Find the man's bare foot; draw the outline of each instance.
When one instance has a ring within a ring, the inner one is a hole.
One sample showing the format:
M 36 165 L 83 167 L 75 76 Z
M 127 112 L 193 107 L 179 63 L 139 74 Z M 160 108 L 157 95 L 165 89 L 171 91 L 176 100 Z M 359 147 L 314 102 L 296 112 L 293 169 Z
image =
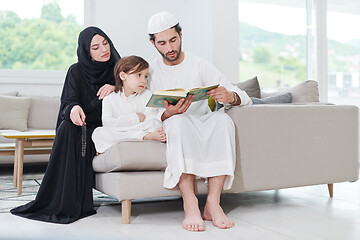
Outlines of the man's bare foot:
M 157 141 L 166 142 L 166 136 L 164 131 L 162 127 L 159 128 L 153 132 L 146 134 L 143 138 L 143 140 L 152 140 Z
M 204 209 L 204 213 L 203 215 L 205 220 L 212 221 L 215 226 L 219 228 L 224 229 L 230 228 L 234 226 L 234 222 L 229 219 L 225 214 L 223 211 L 223 210 L 219 204 L 215 202 L 213 203 L 209 203 L 211 202 L 207 201 Z
M 200 210 L 199 209 L 197 200 L 192 203 L 184 204 L 184 207 L 185 217 L 182 223 L 183 228 L 189 231 L 204 231 L 205 229 L 205 223 L 201 216 Z

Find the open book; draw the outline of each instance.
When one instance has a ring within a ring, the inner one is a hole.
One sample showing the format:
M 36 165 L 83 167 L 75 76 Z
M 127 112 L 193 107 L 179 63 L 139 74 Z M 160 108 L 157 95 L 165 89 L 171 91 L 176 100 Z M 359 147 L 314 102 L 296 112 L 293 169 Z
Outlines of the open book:
M 181 89 L 180 89 L 158 90 L 153 93 L 151 97 L 146 106 L 149 107 L 155 107 L 160 108 L 164 107 L 164 100 L 167 100 L 170 104 L 175 105 L 180 99 L 185 98 L 189 95 L 195 95 L 193 102 L 203 100 L 209 98 L 209 96 L 207 96 L 207 92 L 210 90 L 217 88 L 220 85 L 218 84 L 214 85 L 207 86 L 194 88 L 193 88 L 188 91 Z

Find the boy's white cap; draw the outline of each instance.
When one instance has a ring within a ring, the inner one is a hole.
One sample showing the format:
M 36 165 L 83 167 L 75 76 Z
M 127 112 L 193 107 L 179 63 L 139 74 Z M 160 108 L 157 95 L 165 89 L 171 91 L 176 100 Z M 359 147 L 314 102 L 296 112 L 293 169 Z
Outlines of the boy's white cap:
M 148 33 L 151 34 L 155 34 L 164 31 L 173 27 L 180 22 L 171 14 L 167 12 L 161 12 L 154 15 L 149 19 L 148 24 Z

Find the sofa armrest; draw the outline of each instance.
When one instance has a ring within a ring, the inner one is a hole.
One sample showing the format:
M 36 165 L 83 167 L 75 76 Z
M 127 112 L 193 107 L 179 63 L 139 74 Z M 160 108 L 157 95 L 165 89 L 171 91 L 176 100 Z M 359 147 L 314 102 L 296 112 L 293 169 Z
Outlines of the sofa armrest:
M 233 107 L 227 112 L 234 122 L 236 129 L 236 145 L 237 159 L 234 184 L 230 192 L 239 192 L 276 189 L 319 184 L 326 184 L 347 181 L 357 181 L 359 173 L 358 165 L 359 131 L 359 115 L 357 106 L 324 105 L 320 104 L 313 105 L 255 105 L 240 107 Z

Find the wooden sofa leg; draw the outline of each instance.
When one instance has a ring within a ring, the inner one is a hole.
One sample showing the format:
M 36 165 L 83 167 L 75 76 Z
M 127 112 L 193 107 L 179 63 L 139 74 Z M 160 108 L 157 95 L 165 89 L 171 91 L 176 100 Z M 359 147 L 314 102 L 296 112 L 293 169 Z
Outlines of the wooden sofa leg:
M 330 197 L 332 198 L 333 196 L 333 184 L 328 184 L 328 188 Z
M 131 200 L 127 200 L 129 199 L 125 200 L 122 200 L 121 204 L 122 206 L 122 224 L 130 224 L 131 208 Z

